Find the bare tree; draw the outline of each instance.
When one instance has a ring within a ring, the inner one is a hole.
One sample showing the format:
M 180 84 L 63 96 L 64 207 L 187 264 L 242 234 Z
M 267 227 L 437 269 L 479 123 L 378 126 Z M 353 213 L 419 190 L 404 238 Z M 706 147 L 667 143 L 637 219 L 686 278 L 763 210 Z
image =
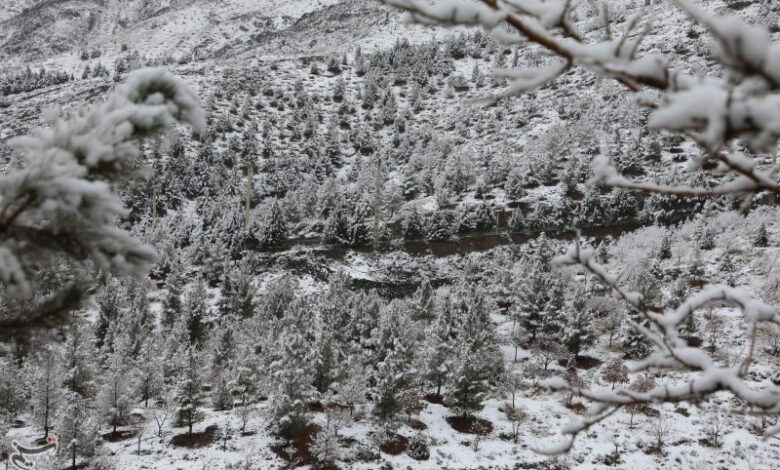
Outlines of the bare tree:
M 654 439 L 656 448 L 658 452 L 662 452 L 667 438 L 672 429 L 670 424 L 663 414 L 660 414 L 653 422 L 651 426 L 651 433 Z
M 171 391 L 159 398 L 151 409 L 150 413 L 157 427 L 157 437 L 163 437 L 163 429 L 165 425 L 175 413 L 176 407 L 176 396 L 174 391 Z
M 707 417 L 703 427 L 704 432 L 712 446 L 716 447 L 720 447 L 722 444 L 721 438 L 725 430 L 725 420 L 717 413 L 712 413 Z
M 513 442 L 516 443 L 518 442 L 519 431 L 522 425 L 527 419 L 527 414 L 522 408 L 511 405 L 507 403 L 504 410 L 507 418 L 510 422 L 512 430 L 512 434 Z
M 629 370 L 621 360 L 615 359 L 608 363 L 602 373 L 602 378 L 611 384 L 611 388 L 614 389 L 616 383 L 627 383 Z
M 775 324 L 768 324 L 762 326 L 761 330 L 764 341 L 768 349 L 767 352 L 773 356 L 777 356 L 780 355 L 780 326 Z

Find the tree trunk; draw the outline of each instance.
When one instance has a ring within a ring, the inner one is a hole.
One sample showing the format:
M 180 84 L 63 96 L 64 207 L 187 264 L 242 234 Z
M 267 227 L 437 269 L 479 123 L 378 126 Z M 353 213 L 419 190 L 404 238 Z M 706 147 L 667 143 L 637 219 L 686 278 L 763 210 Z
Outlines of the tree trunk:
M 72 449 L 72 470 L 76 470 L 76 446 L 74 445 Z

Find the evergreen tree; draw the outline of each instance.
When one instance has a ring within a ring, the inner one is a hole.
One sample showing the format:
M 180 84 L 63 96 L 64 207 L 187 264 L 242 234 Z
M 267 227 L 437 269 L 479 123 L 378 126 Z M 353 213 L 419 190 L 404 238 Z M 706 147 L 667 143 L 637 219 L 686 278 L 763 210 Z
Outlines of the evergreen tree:
M 132 397 L 130 383 L 128 351 L 129 347 L 127 338 L 123 335 L 117 335 L 114 340 L 113 351 L 107 355 L 105 368 L 101 375 L 102 381 L 97 399 L 99 408 L 103 417 L 112 427 L 112 433 L 116 434 L 118 426 L 125 424 L 130 407 Z
M 274 200 L 264 211 L 265 213 L 260 216 L 253 219 L 256 223 L 252 229 L 252 233 L 251 237 L 260 249 L 275 249 L 281 246 L 286 242 L 288 235 L 288 228 L 285 215 L 284 215 L 281 204 L 278 200 Z
M 587 298 L 586 291 L 579 289 L 575 292 L 570 312 L 563 327 L 563 343 L 575 360 L 581 351 L 595 343 L 596 337 L 593 326 L 593 313 L 586 303 Z
M 179 375 L 177 378 L 177 402 L 178 406 L 177 413 L 179 422 L 188 427 L 188 434 L 192 434 L 193 425 L 201 419 L 202 414 L 199 409 L 202 403 L 203 370 L 204 362 L 201 354 L 196 345 L 187 346 L 181 352 L 180 358 Z
M 406 240 L 417 239 L 423 236 L 424 230 L 422 220 L 415 206 L 411 210 L 406 213 L 402 225 L 402 235 Z
M 33 417 L 37 424 L 43 428 L 44 439 L 48 437 L 50 432 L 55 425 L 55 419 L 63 403 L 62 394 L 63 372 L 61 351 L 52 346 L 46 346 L 32 356 L 30 363 L 30 373 L 26 374 L 30 378 L 31 404 L 33 411 Z
M 76 393 L 86 398 L 91 397 L 94 387 L 94 353 L 93 355 L 94 342 L 87 336 L 87 331 L 83 326 L 72 328 L 66 338 L 63 349 L 63 367 L 64 371 L 63 384 L 68 391 Z
M 662 237 L 660 245 L 657 254 L 657 259 L 662 260 L 670 259 L 672 255 L 671 250 L 671 238 L 668 231 L 665 231 Z
M 10 420 L 16 417 L 18 413 L 22 411 L 27 402 L 27 395 L 22 370 L 12 361 L 0 358 L 0 416 Z
M 337 359 L 335 347 L 332 335 L 328 331 L 324 331 L 319 337 L 315 346 L 313 360 L 313 384 L 318 393 L 323 394 L 330 389 L 331 385 L 336 381 L 337 367 Z
M 57 426 L 60 441 L 64 448 L 64 456 L 70 460 L 72 470 L 77 470 L 77 458 L 81 456 L 88 457 L 92 455 L 99 439 L 97 423 L 90 408 L 90 400 L 75 391 L 69 390 L 63 396 L 63 408 Z
M 184 309 L 181 300 L 181 292 L 182 288 L 180 279 L 177 272 L 174 272 L 169 278 L 166 283 L 167 291 L 163 302 L 161 319 L 160 320 L 163 327 L 167 328 L 171 328 L 174 324 L 181 316 Z
M 150 401 L 160 396 L 163 391 L 164 383 L 164 369 L 163 364 L 159 361 L 160 353 L 159 348 L 162 347 L 163 342 L 160 336 L 155 334 L 144 344 L 138 357 L 135 362 L 132 377 L 134 395 L 147 407 Z
M 285 318 L 283 329 L 276 342 L 277 356 L 271 365 L 270 369 L 274 382 L 274 387 L 271 393 L 269 409 L 274 422 L 285 435 L 292 437 L 300 435 L 308 423 L 308 404 L 314 398 L 316 391 L 312 384 L 311 345 L 306 339 L 306 333 L 301 324 L 302 306 L 296 306 L 293 312 Z
M 207 292 L 204 284 L 201 282 L 194 285 L 187 294 L 185 301 L 186 321 L 186 326 L 189 336 L 189 342 L 194 345 L 200 344 L 205 340 L 206 330 L 206 322 L 208 317 Z
M 752 240 L 753 246 L 758 247 L 767 247 L 769 244 L 769 239 L 766 224 L 762 223 L 754 235 Z
M 482 402 L 484 398 L 484 386 L 481 381 L 482 377 L 481 373 L 472 361 L 472 357 L 468 354 L 460 354 L 455 362 L 450 379 L 452 383 L 452 389 L 449 393 L 447 399 L 448 405 L 465 417 L 471 415 L 475 412 L 481 410 L 483 406 Z
M 456 326 L 453 321 L 452 315 L 449 310 L 442 310 L 427 332 L 425 342 L 422 347 L 421 356 L 421 374 L 425 381 L 435 387 L 437 396 L 441 395 L 442 389 L 451 373 L 453 358 L 457 348 L 454 342 L 456 335 Z
M 431 285 L 430 281 L 427 277 L 422 280 L 416 294 L 416 305 L 415 319 L 426 321 L 434 319 L 436 314 L 435 291 Z

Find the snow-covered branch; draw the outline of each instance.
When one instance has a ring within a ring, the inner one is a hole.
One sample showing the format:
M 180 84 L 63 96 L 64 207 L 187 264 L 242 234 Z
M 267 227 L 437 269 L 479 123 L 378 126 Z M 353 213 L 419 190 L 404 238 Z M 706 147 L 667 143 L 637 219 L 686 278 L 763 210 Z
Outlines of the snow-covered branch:
M 590 43 L 584 41 L 571 20 L 570 1 L 539 2 L 534 0 L 483 0 L 479 3 L 454 0 L 445 0 L 435 4 L 422 0 L 380 0 L 407 12 L 411 22 L 448 26 L 463 25 L 482 27 L 503 43 L 514 44 L 526 41 L 540 45 L 563 62 L 538 69 L 497 70 L 496 74 L 509 80 L 509 87 L 503 92 L 482 101 L 494 101 L 525 92 L 552 82 L 572 67 L 579 66 L 599 75 L 615 79 L 634 93 L 647 89 L 662 91 L 661 101 L 653 103 L 649 127 L 683 133 L 700 145 L 709 159 L 720 162 L 724 168 L 739 177 L 734 181 L 711 190 L 686 187 L 675 187 L 628 180 L 599 161 L 596 176 L 600 183 L 642 191 L 666 193 L 684 196 L 709 196 L 752 193 L 764 191 L 780 192 L 780 186 L 770 174 L 758 171 L 755 160 L 730 150 L 731 143 L 741 139 L 757 152 L 771 152 L 780 138 L 780 71 L 780 45 L 771 44 L 767 30 L 749 25 L 734 17 L 713 17 L 687 0 L 674 1 L 695 21 L 708 29 L 716 41 L 716 57 L 731 73 L 728 80 L 692 77 L 671 68 L 667 58 L 653 54 L 637 57 L 638 49 L 652 25 L 641 12 L 625 21 L 623 34 L 613 38 L 613 28 L 603 10 L 594 11 L 603 21 L 608 32 L 606 41 Z M 506 32 L 506 25 L 513 29 L 515 34 Z
M 27 275 L 28 263 L 33 257 L 39 260 L 42 252 L 64 252 L 79 259 L 91 259 L 98 267 L 123 275 L 142 275 L 157 258 L 154 250 L 131 237 L 129 233 L 114 226 L 115 221 L 126 213 L 120 198 L 112 192 L 112 186 L 135 172 L 140 154 L 136 139 L 161 132 L 178 122 L 187 123 L 197 132 L 205 130 L 205 118 L 196 96 L 184 82 L 166 71 L 157 69 L 141 69 L 130 74 L 125 84 L 121 85 L 104 101 L 95 105 L 85 113 L 68 121 L 60 120 L 51 127 L 33 130 L 29 135 L 12 139 L 9 143 L 24 159 L 22 168 L 0 177 L 0 277 L 8 292 L 28 295 L 31 290 Z
M 702 400 L 717 392 L 727 391 L 747 404 L 762 410 L 775 413 L 780 411 L 780 390 L 751 387 L 745 380 L 753 355 L 756 337 L 756 325 L 760 323 L 780 324 L 780 315 L 774 307 L 756 300 L 745 290 L 726 286 L 711 286 L 685 300 L 678 308 L 670 312 L 662 313 L 651 311 L 643 305 L 641 295 L 623 290 L 618 284 L 617 278 L 596 262 L 592 250 L 584 250 L 577 244 L 565 254 L 555 259 L 557 263 L 563 265 L 578 265 L 594 275 L 635 310 L 639 311 L 652 327 L 645 327 L 635 322 L 633 326 L 655 345 L 656 350 L 647 358 L 632 365 L 630 369 L 635 372 L 651 370 L 672 369 L 696 373 L 695 377 L 682 384 L 661 384 L 645 392 L 637 392 L 624 387 L 613 389 L 591 390 L 575 387 L 559 377 L 550 379 L 543 384 L 552 390 L 569 392 L 601 405 L 592 418 L 575 420 L 561 432 L 568 436 L 562 448 L 568 450 L 577 434 L 597 423 L 621 407 L 633 405 Z M 734 305 L 741 311 L 746 324 L 747 336 L 750 340 L 749 351 L 744 360 L 736 366 L 721 366 L 716 359 L 702 349 L 688 346 L 681 337 L 680 331 L 687 319 L 697 311 L 713 303 Z M 546 452 L 556 452 L 561 449 L 556 447 Z

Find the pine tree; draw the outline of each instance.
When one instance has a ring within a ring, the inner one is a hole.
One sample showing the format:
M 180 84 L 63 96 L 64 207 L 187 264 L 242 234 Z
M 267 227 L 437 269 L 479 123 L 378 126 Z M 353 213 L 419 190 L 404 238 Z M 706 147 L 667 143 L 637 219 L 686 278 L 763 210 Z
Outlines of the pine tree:
M 180 374 L 178 378 L 177 395 L 178 410 L 177 411 L 179 422 L 188 427 L 188 434 L 192 435 L 193 425 L 201 419 L 200 407 L 202 403 L 203 372 L 204 362 L 201 354 L 196 346 L 192 345 L 187 347 L 181 351 L 180 359 Z
M 662 260 L 670 259 L 672 255 L 671 250 L 671 238 L 668 231 L 665 231 L 662 237 L 660 245 L 657 254 L 657 259 Z
M 424 230 L 422 220 L 415 206 L 405 214 L 402 226 L 402 234 L 404 238 L 408 240 L 417 239 L 423 236 Z
M 706 226 L 703 223 L 698 226 L 696 236 L 698 245 L 701 250 L 710 250 L 715 248 L 714 234 L 710 228 Z
M 254 233 L 253 236 L 259 248 L 264 249 L 275 249 L 280 247 L 286 242 L 288 235 L 288 228 L 285 216 L 279 201 L 275 199 L 267 208 L 262 216 L 262 222 L 258 221 L 260 225 L 253 229 Z
M 556 337 L 563 326 L 562 310 L 563 306 L 563 286 L 559 276 L 550 272 L 548 257 L 546 248 L 540 248 L 531 264 L 526 282 L 521 284 L 518 302 L 520 323 L 524 330 L 529 333 L 532 341 L 536 340 L 538 335 L 545 335 L 549 337 Z
M 417 297 L 415 319 L 425 321 L 429 321 L 435 318 L 436 312 L 435 295 L 435 291 L 431 285 L 430 281 L 426 276 L 422 281 L 417 291 L 416 296 Z
M 448 394 L 447 399 L 448 405 L 465 417 L 472 415 L 473 413 L 482 409 L 482 402 L 484 398 L 484 386 L 481 381 L 482 375 L 473 362 L 469 354 L 460 354 L 456 360 L 452 371 L 450 375 L 450 380 L 452 384 L 452 388 Z
M 34 420 L 43 428 L 45 440 L 55 424 L 55 419 L 63 402 L 62 397 L 63 391 L 61 386 L 63 382 L 62 360 L 61 351 L 52 346 L 46 346 L 32 356 L 29 376 L 30 380 L 31 402 Z
M 342 368 L 342 372 L 339 374 L 341 378 L 338 382 L 334 383 L 331 387 L 334 393 L 333 400 L 337 403 L 348 408 L 352 418 L 355 407 L 360 405 L 366 401 L 366 394 L 368 387 L 368 383 L 366 371 L 355 354 L 347 355 L 346 363 Z
M 158 397 L 162 394 L 164 386 L 164 368 L 159 359 L 160 355 L 159 349 L 163 344 L 162 338 L 156 333 L 144 344 L 138 357 L 135 362 L 132 377 L 134 394 L 147 408 L 149 401 Z
M 765 247 L 769 246 L 769 239 L 766 224 L 762 223 L 754 235 L 752 240 L 753 246 L 758 247 Z
M 200 344 L 205 340 L 206 330 L 206 323 L 208 315 L 207 295 L 205 285 L 201 282 L 192 287 L 186 296 L 185 302 L 186 320 L 186 326 L 189 336 L 189 342 L 194 345 Z
M 214 390 L 212 398 L 212 405 L 215 411 L 222 411 L 231 409 L 233 404 L 232 392 L 230 386 L 230 379 L 228 375 L 228 371 L 223 369 L 217 373 L 216 382 L 214 385 Z
M 241 431 L 245 433 L 247 423 L 254 409 L 254 404 L 261 392 L 263 383 L 265 382 L 257 357 L 250 350 L 245 350 L 239 356 L 230 373 L 231 379 L 229 385 L 231 394 L 234 398 L 233 403 L 238 411 L 242 424 Z
M 625 326 L 624 338 L 621 344 L 621 348 L 626 358 L 633 359 L 643 358 L 650 352 L 650 345 L 648 339 L 631 325 L 627 323 Z M 631 312 L 629 317 L 632 321 L 646 328 L 650 327 L 649 323 L 637 312 Z
M 12 361 L 0 357 L 0 415 L 10 420 L 16 417 L 18 413 L 22 411 L 27 402 L 26 386 L 24 382 L 23 371 Z
M 587 296 L 584 290 L 579 289 L 574 293 L 574 298 L 572 302 L 571 311 L 563 326 L 563 343 L 566 347 L 571 355 L 576 360 L 582 350 L 594 344 L 596 340 L 596 337 L 593 326 L 593 313 L 586 303 Z
M 180 317 L 184 309 L 181 299 L 181 293 L 182 289 L 181 282 L 177 272 L 174 271 L 166 282 L 167 292 L 163 302 L 161 319 L 160 320 L 163 327 L 167 328 L 171 328 Z
M 435 321 L 428 330 L 421 352 L 421 374 L 425 381 L 435 387 L 437 396 L 441 395 L 442 388 L 450 375 L 454 354 L 457 348 L 454 342 L 457 332 L 451 312 L 447 309 L 442 309 Z
M 114 339 L 112 351 L 107 355 L 105 367 L 101 376 L 101 384 L 97 399 L 100 412 L 105 420 L 112 426 L 112 433 L 116 434 L 118 426 L 124 425 L 130 409 L 130 404 L 132 399 L 129 373 L 130 369 L 127 354 L 129 349 L 128 338 L 123 335 L 117 335 Z
M 296 306 L 295 311 L 286 317 L 284 326 L 276 342 L 277 356 L 271 365 L 270 371 L 274 380 L 274 387 L 271 393 L 269 409 L 274 422 L 283 434 L 289 437 L 294 437 L 303 432 L 308 422 L 308 404 L 314 398 L 316 391 L 312 384 L 311 345 L 306 339 L 300 318 L 302 307 Z
M 65 454 L 71 462 L 71 470 L 77 470 L 77 457 L 82 456 L 88 457 L 92 455 L 98 441 L 97 424 L 89 405 L 90 401 L 79 393 L 69 390 L 63 396 L 63 408 L 57 426 L 60 441 L 65 449 Z
M 390 421 L 395 418 L 399 410 L 399 397 L 401 392 L 405 390 L 411 378 L 408 373 L 409 367 L 410 352 L 407 346 L 398 338 L 393 338 L 392 347 L 384 353 L 384 359 L 377 364 L 376 373 L 376 384 L 374 388 L 376 396 L 374 407 L 374 412 L 379 419 L 385 422 Z
M 91 397 L 94 387 L 94 356 L 93 354 L 94 342 L 89 338 L 85 329 L 83 326 L 72 328 L 66 338 L 63 349 L 63 367 L 64 371 L 63 384 L 65 388 L 84 397 Z
M 120 315 L 120 307 L 121 303 L 119 295 L 118 285 L 113 282 L 109 282 L 107 286 L 101 288 L 96 296 L 96 302 L 98 306 L 98 317 L 95 328 L 95 344 L 97 348 L 102 348 L 110 325 L 118 320 Z
M 312 384 L 319 393 L 323 394 L 328 391 L 336 379 L 337 369 L 337 360 L 334 342 L 330 332 L 324 331 L 319 337 L 315 345 L 314 354 L 312 362 L 313 368 L 313 382 Z

